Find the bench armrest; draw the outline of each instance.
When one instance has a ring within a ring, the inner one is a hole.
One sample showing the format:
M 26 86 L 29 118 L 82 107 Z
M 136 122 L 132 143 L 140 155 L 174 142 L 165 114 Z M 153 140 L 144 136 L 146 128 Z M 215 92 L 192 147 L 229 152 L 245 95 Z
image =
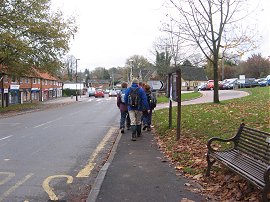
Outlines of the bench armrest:
M 270 174 L 270 166 L 268 166 L 264 174 L 264 180 L 266 185 L 269 185 L 270 183 L 270 178 L 269 180 Z
M 211 145 L 213 141 L 226 142 L 234 142 L 235 138 L 224 139 L 216 137 L 212 137 L 214 138 L 209 139 L 207 145 L 208 151 L 212 152 L 216 151 Z

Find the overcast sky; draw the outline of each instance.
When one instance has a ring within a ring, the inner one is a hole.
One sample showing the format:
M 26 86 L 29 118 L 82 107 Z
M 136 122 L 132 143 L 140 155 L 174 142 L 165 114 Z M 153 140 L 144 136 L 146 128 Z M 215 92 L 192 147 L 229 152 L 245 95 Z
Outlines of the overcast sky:
M 141 55 L 147 58 L 150 62 L 154 62 L 153 47 L 153 43 L 161 34 L 159 30 L 161 23 L 165 18 L 166 9 L 162 6 L 165 0 L 52 0 L 52 4 L 54 8 L 59 8 L 67 15 L 72 15 L 77 16 L 77 23 L 79 27 L 79 31 L 72 42 L 70 53 L 80 60 L 78 63 L 78 69 L 83 71 L 85 69 L 93 70 L 96 67 L 103 67 L 107 68 L 116 67 L 121 67 L 125 65 L 126 59 L 134 55 Z M 261 19 L 258 23 L 258 28 L 263 36 L 265 42 L 261 45 L 260 50 L 254 51 L 255 53 L 260 52 L 265 57 L 270 56 L 270 25 L 269 21 L 270 17 L 270 0 L 250 0 L 247 2 L 259 2 L 264 8 L 256 18 Z

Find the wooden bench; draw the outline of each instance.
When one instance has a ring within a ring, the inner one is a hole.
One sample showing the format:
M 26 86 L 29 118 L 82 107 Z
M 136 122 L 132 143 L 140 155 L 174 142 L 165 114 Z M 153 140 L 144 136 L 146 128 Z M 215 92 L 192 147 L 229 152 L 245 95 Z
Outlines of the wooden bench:
M 207 145 L 208 150 L 207 155 L 207 160 L 208 166 L 206 172 L 206 176 L 209 176 L 211 167 L 216 161 L 223 164 L 233 171 L 246 179 L 262 190 L 262 201 L 268 201 L 267 196 L 270 190 L 270 134 L 268 133 L 253 129 L 245 126 L 245 124 L 241 124 L 236 135 L 229 139 L 223 139 L 216 137 L 211 138 L 208 142 Z M 222 142 L 224 147 L 231 145 L 231 148 L 222 149 L 218 145 L 222 144 Z

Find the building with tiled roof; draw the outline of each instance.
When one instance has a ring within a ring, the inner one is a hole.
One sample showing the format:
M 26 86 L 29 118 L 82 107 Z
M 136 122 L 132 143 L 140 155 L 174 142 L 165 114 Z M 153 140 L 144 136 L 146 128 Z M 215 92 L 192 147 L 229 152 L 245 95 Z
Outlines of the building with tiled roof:
M 5 107 L 14 104 L 20 104 L 30 102 L 37 102 L 59 97 L 62 97 L 62 82 L 57 78 L 47 73 L 41 72 L 35 69 L 29 74 L 25 76 L 17 77 L 11 74 L 6 71 L 7 68 L 0 67 L 0 103 L 2 107 Z

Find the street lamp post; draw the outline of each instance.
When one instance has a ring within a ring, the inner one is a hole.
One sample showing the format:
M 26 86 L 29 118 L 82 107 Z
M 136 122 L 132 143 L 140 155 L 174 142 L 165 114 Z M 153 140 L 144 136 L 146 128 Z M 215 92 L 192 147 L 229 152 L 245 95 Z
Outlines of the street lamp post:
M 78 67 L 77 61 L 81 59 L 76 59 L 76 78 L 75 77 L 76 81 L 76 101 L 78 101 L 78 97 L 77 84 L 78 79 L 77 78 L 78 77 L 77 72 L 77 65 Z
M 112 70 L 112 84 L 114 90 L 114 72 Z
M 130 82 L 132 82 L 133 78 L 133 64 L 134 60 L 132 59 L 130 59 L 129 62 L 131 62 L 131 67 L 130 78 Z
M 82 92 L 82 88 L 81 84 L 82 86 L 81 75 L 81 69 L 80 72 L 80 77 L 79 82 L 80 80 L 80 86 L 79 84 L 80 88 L 80 99 L 81 97 Z

